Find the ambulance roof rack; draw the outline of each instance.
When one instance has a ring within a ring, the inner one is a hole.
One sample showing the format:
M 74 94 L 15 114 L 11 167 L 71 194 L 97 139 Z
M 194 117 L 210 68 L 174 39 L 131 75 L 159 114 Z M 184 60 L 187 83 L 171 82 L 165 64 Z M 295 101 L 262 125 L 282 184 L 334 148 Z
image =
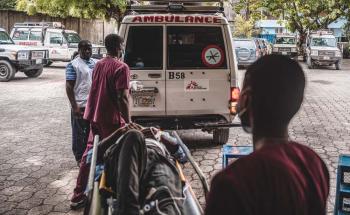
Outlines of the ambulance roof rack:
M 128 2 L 126 14 L 139 13 L 170 13 L 168 12 L 177 13 L 207 13 L 211 14 L 220 13 L 224 14 L 224 5 L 223 0 L 136 0 L 138 1 L 133 0 L 129 0 Z
M 64 25 L 60 22 L 25 22 L 21 23 L 16 23 L 15 22 L 14 27 L 18 28 L 22 27 L 27 28 L 56 28 L 63 29 L 64 27 Z

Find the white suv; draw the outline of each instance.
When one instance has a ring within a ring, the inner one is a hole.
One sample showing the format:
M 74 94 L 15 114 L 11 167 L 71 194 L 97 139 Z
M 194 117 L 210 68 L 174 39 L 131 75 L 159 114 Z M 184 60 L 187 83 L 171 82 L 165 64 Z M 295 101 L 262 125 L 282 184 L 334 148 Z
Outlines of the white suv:
M 237 83 L 237 63 L 235 59 L 230 30 L 227 19 L 221 14 L 217 13 L 204 14 L 209 8 L 196 5 L 188 6 L 181 4 L 158 5 L 138 6 L 129 8 L 135 14 L 125 16 L 122 22 L 119 33 L 125 40 L 125 52 L 124 61 L 130 66 L 132 85 L 132 117 L 135 122 L 146 125 L 157 125 L 163 129 L 201 129 L 209 132 L 213 131 L 214 141 L 219 144 L 224 144 L 228 141 L 229 133 L 229 127 L 236 113 L 235 107 L 239 94 L 239 89 Z M 159 12 L 149 14 L 135 13 L 148 9 Z M 201 12 L 190 12 L 204 10 Z
M 72 30 L 64 29 L 64 26 L 59 22 L 26 22 L 24 23 L 16 23 L 13 28 L 11 32 L 11 37 L 16 44 L 20 45 L 39 46 L 43 46 L 49 50 L 49 55 L 50 61 L 70 61 L 72 57 L 77 51 L 78 44 L 81 40 L 81 39 L 78 33 Z M 106 50 L 104 46 L 93 44 L 92 46 L 93 58 L 100 59 L 106 55 Z
M 313 31 L 309 33 L 306 42 L 307 44 L 305 53 L 308 67 L 311 69 L 315 68 L 315 66 L 330 66 L 334 64 L 336 70 L 340 70 L 342 61 L 342 54 L 341 50 L 337 46 L 337 42 L 335 37 L 332 31 L 324 30 L 317 31 Z
M 24 72 L 26 76 L 33 78 L 41 75 L 43 71 L 43 64 L 47 64 L 48 60 L 48 50 L 43 48 L 32 47 L 17 45 L 12 40 L 4 29 L 0 28 L 0 82 L 5 82 L 9 81 L 14 78 L 17 71 Z

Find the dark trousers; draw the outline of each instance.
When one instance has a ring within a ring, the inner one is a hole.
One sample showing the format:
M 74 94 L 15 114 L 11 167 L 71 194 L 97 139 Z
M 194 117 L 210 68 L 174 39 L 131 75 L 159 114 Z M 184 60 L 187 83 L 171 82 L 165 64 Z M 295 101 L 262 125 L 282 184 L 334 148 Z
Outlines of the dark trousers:
M 107 176 L 107 183 L 117 192 L 117 215 L 139 215 L 141 207 L 145 204 L 149 191 L 152 188 L 157 191 L 152 195 L 156 198 L 162 195 L 162 188 L 166 187 L 166 193 L 168 193 L 175 197 L 182 197 L 182 185 L 177 170 L 168 160 L 155 150 L 147 146 L 146 145 L 144 136 L 140 131 L 132 130 L 127 132 L 117 145 L 111 146 L 105 155 L 105 165 Z M 179 214 L 174 205 L 168 202 L 164 205 L 159 205 L 159 207 L 165 214 L 172 215 Z M 160 202 L 162 198 L 159 198 Z M 158 213 L 150 213 L 154 214 Z
M 71 199 L 72 202 L 78 202 L 84 198 L 84 193 L 88 180 L 89 173 L 90 171 L 90 163 L 86 162 L 87 155 L 89 150 L 93 148 L 93 144 L 94 138 L 95 135 L 99 135 L 101 140 L 108 136 L 120 127 L 119 125 L 102 125 L 94 123 L 90 124 L 90 130 L 86 148 L 84 152 L 80 163 L 80 167 L 77 179 L 76 186 L 74 189 L 73 195 Z
M 72 150 L 75 157 L 76 161 L 80 161 L 85 150 L 87 145 L 88 135 L 89 135 L 90 125 L 88 121 L 83 119 L 82 117 L 77 118 L 79 117 L 74 116 L 73 111 L 71 111 L 71 117 L 72 137 Z M 82 112 L 84 111 L 83 109 Z

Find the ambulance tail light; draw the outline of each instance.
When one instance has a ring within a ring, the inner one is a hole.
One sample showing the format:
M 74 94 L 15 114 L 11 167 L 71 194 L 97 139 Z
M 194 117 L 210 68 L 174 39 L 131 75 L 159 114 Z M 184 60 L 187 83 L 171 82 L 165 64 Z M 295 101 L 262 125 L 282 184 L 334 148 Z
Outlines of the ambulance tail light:
M 233 115 L 237 114 L 236 113 L 236 107 L 240 94 L 240 89 L 237 87 L 232 87 L 231 90 L 231 98 L 229 108 L 230 106 L 230 113 Z

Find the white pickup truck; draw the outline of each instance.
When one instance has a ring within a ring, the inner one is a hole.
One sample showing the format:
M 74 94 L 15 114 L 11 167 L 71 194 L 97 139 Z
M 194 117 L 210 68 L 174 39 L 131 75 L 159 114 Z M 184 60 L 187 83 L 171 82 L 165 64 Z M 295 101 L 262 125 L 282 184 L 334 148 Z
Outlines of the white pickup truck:
M 0 82 L 5 82 L 10 80 L 14 78 L 17 71 L 24 72 L 26 76 L 31 77 L 37 77 L 41 75 L 43 70 L 43 64 L 47 64 L 48 60 L 48 50 L 42 47 L 41 48 L 16 45 L 4 29 L 0 28 Z
M 72 30 L 66 30 L 63 25 L 59 22 L 28 22 L 24 23 L 16 23 L 13 28 L 10 35 L 13 41 L 17 44 L 21 45 L 38 46 L 42 46 L 49 49 L 49 57 L 50 61 L 70 61 L 77 50 L 78 44 L 81 40 L 81 38 L 78 33 Z M 93 58 L 100 59 L 105 56 L 107 52 L 104 46 L 93 44 L 92 46 Z

